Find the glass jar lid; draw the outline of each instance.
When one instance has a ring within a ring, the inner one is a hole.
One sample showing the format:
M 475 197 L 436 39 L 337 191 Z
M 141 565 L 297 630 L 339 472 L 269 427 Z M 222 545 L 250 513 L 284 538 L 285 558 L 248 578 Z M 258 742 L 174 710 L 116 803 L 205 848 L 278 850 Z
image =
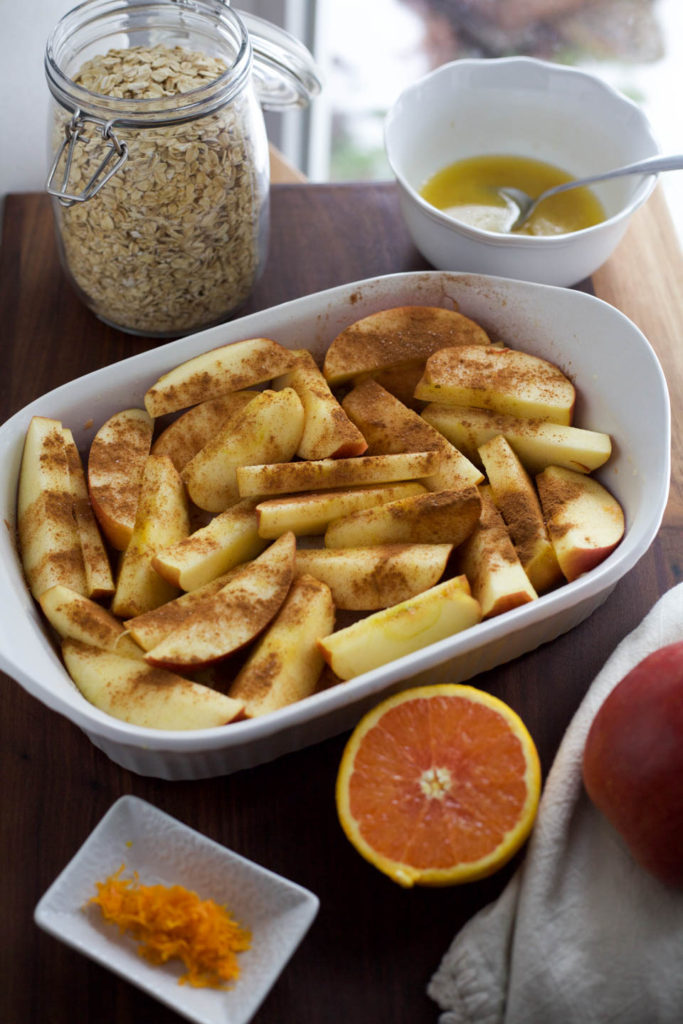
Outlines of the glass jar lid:
M 233 8 L 247 29 L 253 50 L 253 70 L 256 92 L 263 107 L 276 110 L 305 106 L 322 90 L 319 73 L 311 53 L 298 39 L 283 29 L 253 14 Z

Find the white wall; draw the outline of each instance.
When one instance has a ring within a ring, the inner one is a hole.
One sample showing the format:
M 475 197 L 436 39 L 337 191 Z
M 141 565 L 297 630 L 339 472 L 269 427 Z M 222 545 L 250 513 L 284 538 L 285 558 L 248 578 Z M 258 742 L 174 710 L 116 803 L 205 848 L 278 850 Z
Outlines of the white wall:
M 0 198 L 9 192 L 41 190 L 44 186 L 47 170 L 48 154 L 47 139 L 48 91 L 43 70 L 43 56 L 46 39 L 55 23 L 73 4 L 63 0 L 0 0 L 0 81 L 2 92 L 0 103 Z

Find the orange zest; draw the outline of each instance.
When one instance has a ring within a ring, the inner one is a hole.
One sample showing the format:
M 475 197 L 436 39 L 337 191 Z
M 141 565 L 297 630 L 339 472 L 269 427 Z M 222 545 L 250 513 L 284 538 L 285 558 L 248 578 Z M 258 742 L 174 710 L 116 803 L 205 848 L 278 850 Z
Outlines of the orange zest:
M 179 979 L 180 984 L 187 983 L 194 987 L 226 988 L 239 977 L 238 953 L 250 948 L 251 934 L 235 921 L 225 907 L 210 900 L 203 900 L 194 892 L 180 885 L 166 886 L 161 884 L 147 885 L 140 884 L 137 873 L 131 878 L 121 878 L 123 866 L 105 881 L 96 883 L 97 894 L 88 902 L 99 906 L 106 921 L 118 925 L 121 932 L 129 932 L 139 943 L 138 954 L 154 965 L 161 965 L 174 958 L 181 959 L 187 971 Z
M 469 686 L 444 684 L 409 689 L 383 701 L 360 720 L 348 741 L 341 760 L 336 787 L 337 814 L 348 839 L 367 860 L 402 886 L 460 884 L 492 874 L 507 862 L 527 838 L 535 820 L 541 785 L 540 765 L 535 745 L 521 719 L 505 703 L 485 692 Z

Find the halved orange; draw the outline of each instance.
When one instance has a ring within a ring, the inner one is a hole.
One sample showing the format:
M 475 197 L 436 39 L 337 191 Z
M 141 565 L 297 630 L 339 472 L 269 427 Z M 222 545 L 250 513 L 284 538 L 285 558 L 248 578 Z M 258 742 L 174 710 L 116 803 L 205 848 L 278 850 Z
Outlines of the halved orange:
M 424 885 L 443 886 L 472 881 L 494 873 L 512 857 L 529 835 L 535 819 L 541 787 L 540 765 L 536 747 L 522 720 L 508 705 L 486 692 L 466 685 L 441 684 L 410 689 L 388 698 L 363 717 L 348 740 L 339 767 L 336 788 L 337 810 L 342 827 L 353 846 L 372 864 L 402 886 Z

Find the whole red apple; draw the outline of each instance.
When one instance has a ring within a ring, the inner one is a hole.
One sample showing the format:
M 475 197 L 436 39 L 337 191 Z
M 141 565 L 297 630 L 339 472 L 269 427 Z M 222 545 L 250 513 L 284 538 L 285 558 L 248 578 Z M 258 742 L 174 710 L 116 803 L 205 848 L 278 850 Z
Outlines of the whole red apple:
M 658 649 L 638 664 L 620 681 L 601 706 L 589 731 L 583 755 L 583 780 L 591 800 L 623 837 L 634 857 L 645 869 L 666 884 L 683 887 L 683 641 Z

